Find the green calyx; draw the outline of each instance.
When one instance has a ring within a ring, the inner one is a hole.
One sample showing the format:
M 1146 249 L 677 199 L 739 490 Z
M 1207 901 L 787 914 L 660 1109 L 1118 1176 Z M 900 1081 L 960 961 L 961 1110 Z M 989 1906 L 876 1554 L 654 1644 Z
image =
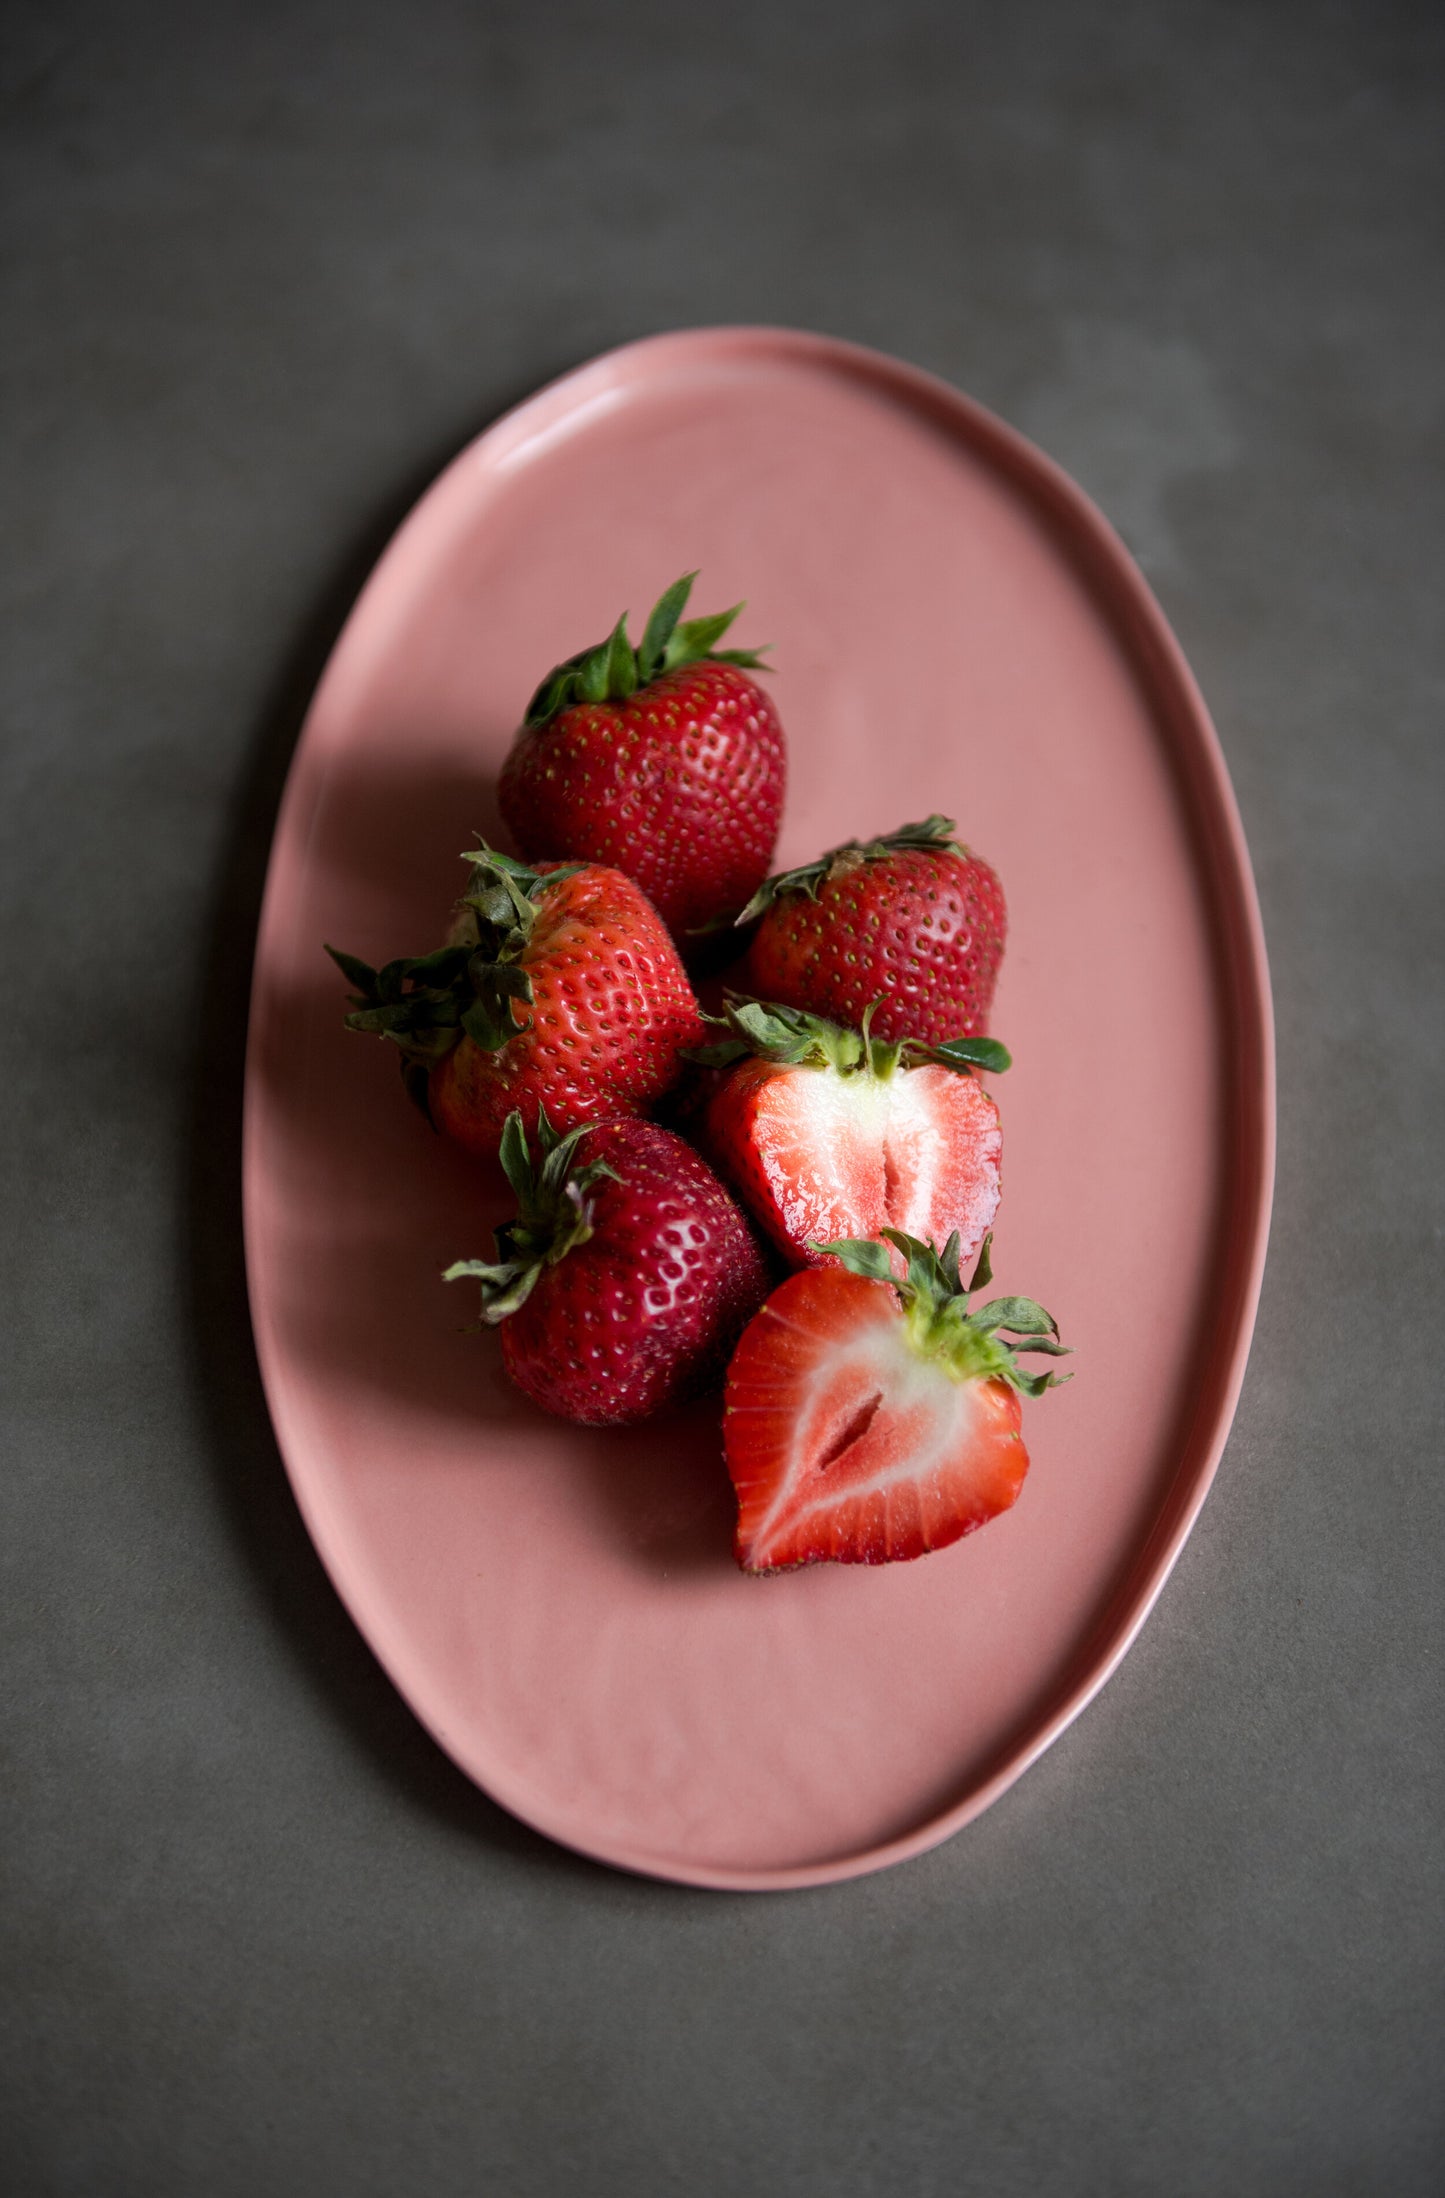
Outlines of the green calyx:
M 544 889 L 576 873 L 583 865 L 560 866 L 543 874 L 482 844 L 463 857 L 472 867 L 467 889 L 458 903 L 453 942 L 425 956 L 393 960 L 377 969 L 328 945 L 325 949 L 354 988 L 346 1028 L 390 1040 L 400 1048 L 407 1089 L 426 1113 L 428 1073 L 464 1035 L 484 1050 L 496 1051 L 525 1026 L 515 1009 L 532 1004 L 531 978 L 521 965 Z
M 942 1251 L 903 1232 L 889 1228 L 880 1231 L 881 1239 L 851 1239 L 809 1244 L 808 1249 L 837 1256 L 850 1272 L 892 1285 L 904 1308 L 910 1341 L 920 1356 L 938 1362 L 957 1381 L 999 1379 L 1033 1399 L 1072 1376 L 1027 1371 L 1017 1361 L 1021 1351 L 1054 1357 L 1071 1354 L 1059 1341 L 1057 1325 L 1050 1314 L 1033 1300 L 1015 1296 L 994 1299 L 970 1313 L 969 1297 L 991 1281 L 991 1234 L 985 1238 L 971 1280 L 964 1286 L 959 1275 L 959 1234 L 953 1233 Z M 894 1273 L 889 1244 L 898 1249 L 907 1263 L 902 1281 Z M 1025 1340 L 1007 1342 L 1005 1335 Z
M 481 1286 L 481 1326 L 497 1326 L 525 1302 L 540 1275 L 592 1236 L 590 1190 L 603 1179 L 617 1180 L 614 1170 L 601 1161 L 577 1164 L 577 1146 L 590 1125 L 581 1125 L 563 1136 L 555 1132 L 543 1108 L 539 1114 L 537 1141 L 539 1164 L 533 1162 L 520 1110 L 508 1115 L 500 1146 L 500 1162 L 519 1203 L 517 1217 L 494 1231 L 494 1261 L 460 1260 L 444 1271 L 443 1280 L 475 1279 Z
M 725 1067 L 752 1056 L 781 1064 L 831 1069 L 842 1075 L 869 1074 L 884 1081 L 896 1071 L 932 1062 L 965 1074 L 979 1068 L 1000 1074 L 1011 1065 L 1011 1055 L 999 1041 L 984 1037 L 961 1037 L 933 1047 L 911 1039 L 886 1041 L 872 1037 L 870 1025 L 881 1001 L 869 1006 L 857 1031 L 789 1006 L 761 1002 L 729 992 L 722 1017 L 704 1018 L 733 1035 L 707 1046 L 682 1049 L 684 1058 L 706 1067 Z
M 523 721 L 526 729 L 539 727 L 572 704 L 624 701 L 662 675 L 697 661 L 722 662 L 748 669 L 762 668 L 763 651 L 718 649 L 715 645 L 745 606 L 741 603 L 726 611 L 687 621 L 681 618 L 697 573 L 684 574 L 668 588 L 651 611 L 641 644 L 634 647 L 628 636 L 626 612 L 606 640 L 580 652 L 553 669 L 535 692 Z
M 964 860 L 969 852 L 955 837 L 955 821 L 935 813 L 923 821 L 901 826 L 895 832 L 867 842 L 851 841 L 831 850 L 810 863 L 766 879 L 735 920 L 736 927 L 748 924 L 764 913 L 782 895 L 800 892 L 815 900 L 820 886 L 867 864 L 897 853 L 917 850 L 950 854 Z

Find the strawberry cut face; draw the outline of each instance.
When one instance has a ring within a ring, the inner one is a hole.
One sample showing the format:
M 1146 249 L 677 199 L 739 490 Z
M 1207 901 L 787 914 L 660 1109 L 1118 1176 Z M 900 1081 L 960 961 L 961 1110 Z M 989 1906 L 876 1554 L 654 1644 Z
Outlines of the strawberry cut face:
M 960 1539 L 1014 1504 L 1028 1468 L 1018 1392 L 1001 1379 L 957 1378 L 942 1361 L 916 1349 L 892 1286 L 833 1268 L 795 1275 L 777 1291 L 743 1334 L 729 1373 L 725 1425 L 728 1461 L 739 1502 L 736 1554 L 745 1571 L 766 1572 L 821 1561 L 874 1564 L 915 1558 Z
M 940 1243 L 957 1231 L 962 1260 L 972 1259 L 990 1228 L 999 1203 L 1002 1136 L 997 1106 L 978 1079 L 932 1064 L 880 1075 L 752 1061 L 735 1068 L 708 1108 L 708 1135 L 719 1157 L 774 1242 L 796 1263 L 820 1263 L 826 1255 L 808 1249 L 810 1242 L 876 1236 L 886 1227 Z

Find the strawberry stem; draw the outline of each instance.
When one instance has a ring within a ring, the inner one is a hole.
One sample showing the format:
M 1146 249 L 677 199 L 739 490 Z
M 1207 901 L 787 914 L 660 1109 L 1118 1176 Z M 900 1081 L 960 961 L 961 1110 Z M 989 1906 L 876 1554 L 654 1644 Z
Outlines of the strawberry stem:
M 881 1000 L 867 1008 L 857 1031 L 791 1006 L 762 1002 L 732 991 L 726 995 L 723 1016 L 703 1019 L 733 1035 L 706 1046 L 681 1049 L 684 1058 L 706 1067 L 724 1067 L 751 1056 L 781 1064 L 830 1069 L 844 1076 L 864 1072 L 886 1081 L 900 1065 L 906 1069 L 931 1062 L 964 1074 L 978 1068 L 999 1074 L 1009 1068 L 1012 1057 L 1006 1047 L 994 1039 L 961 1037 L 932 1047 L 912 1039 L 885 1041 L 871 1036 L 871 1022 Z
M 904 1311 L 909 1341 L 920 1356 L 938 1362 L 958 1382 L 997 1378 L 1035 1399 L 1072 1376 L 1030 1372 L 1018 1364 L 1019 1352 L 1071 1355 L 1059 1340 L 1056 1321 L 1040 1304 L 1023 1297 L 997 1297 L 975 1313 L 968 1311 L 971 1294 L 991 1281 L 991 1234 L 986 1237 L 968 1286 L 960 1281 L 958 1233 L 952 1234 L 940 1253 L 933 1244 L 888 1227 L 875 1239 L 844 1239 L 826 1243 L 810 1242 L 807 1249 L 836 1256 L 851 1273 L 892 1285 Z M 903 1255 L 907 1270 L 901 1281 L 894 1273 L 890 1245 Z M 1024 1340 L 1007 1342 L 1004 1335 Z
M 554 668 L 532 696 L 523 724 L 529 729 L 541 726 L 572 704 L 626 700 L 659 677 L 697 661 L 726 662 L 746 669 L 761 669 L 764 651 L 719 649 L 715 646 L 745 605 L 685 622 L 681 617 L 697 573 L 685 573 L 664 592 L 650 613 L 641 644 L 634 649 L 628 637 L 626 612 L 605 641 L 575 654 Z
M 444 1271 L 444 1281 L 472 1278 L 481 1284 L 481 1325 L 497 1326 L 525 1302 L 543 1269 L 558 1262 L 592 1235 L 590 1190 L 603 1179 L 616 1180 L 615 1171 L 602 1161 L 577 1164 L 577 1146 L 591 1124 L 581 1125 L 560 1136 L 542 1108 L 536 1133 L 540 1166 L 532 1159 L 521 1112 L 514 1109 L 504 1125 L 499 1154 L 504 1172 L 518 1200 L 518 1215 L 494 1231 L 494 1261 L 460 1260 Z
M 833 877 L 896 853 L 915 850 L 948 854 L 966 860 L 970 851 L 955 838 L 956 822 L 935 812 L 922 821 L 901 826 L 895 831 L 867 842 L 852 840 L 830 850 L 812 862 L 767 878 L 735 920 L 735 927 L 751 923 L 785 893 L 802 892 L 816 900 L 819 887 Z
M 521 964 L 544 892 L 585 866 L 558 866 L 543 874 L 482 844 L 464 857 L 472 866 L 467 889 L 458 903 L 460 937 L 422 957 L 396 959 L 377 969 L 328 945 L 325 949 L 354 989 L 346 1028 L 389 1039 L 400 1048 L 408 1090 L 426 1112 L 427 1073 L 465 1035 L 485 1051 L 496 1051 L 526 1025 L 515 1010 L 532 1002 L 531 979 Z

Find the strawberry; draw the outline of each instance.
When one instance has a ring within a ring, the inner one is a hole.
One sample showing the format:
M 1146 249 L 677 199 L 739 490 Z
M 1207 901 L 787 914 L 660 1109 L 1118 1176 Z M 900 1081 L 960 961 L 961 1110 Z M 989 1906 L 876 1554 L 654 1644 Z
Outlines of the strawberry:
M 405 1085 L 437 1128 L 480 1156 L 496 1155 L 507 1118 L 514 1109 L 535 1129 L 543 1107 L 560 1132 L 589 1121 L 642 1113 L 668 1090 L 682 1070 L 677 1048 L 704 1035 L 697 1004 L 671 938 L 641 890 L 618 871 L 594 865 L 544 863 L 533 869 L 481 846 L 466 858 L 473 867 L 446 946 L 422 958 L 392 961 L 379 970 L 328 947 L 355 990 L 348 1028 L 390 1039 L 400 1048 Z
M 750 992 L 856 1027 L 871 1003 L 879 1002 L 874 1025 L 883 1039 L 913 1038 L 932 1045 L 985 1031 L 1005 942 L 1006 916 L 1002 887 L 991 868 L 954 838 L 953 820 L 935 815 L 869 843 L 849 842 L 807 865 L 768 880 L 738 918 L 739 924 L 761 917 L 742 968 L 742 985 Z
M 771 700 L 747 672 L 760 666 L 757 651 L 719 651 L 715 645 L 742 607 L 679 624 L 695 574 L 687 574 L 668 589 L 652 611 L 640 646 L 630 644 L 625 613 L 609 639 L 557 666 L 537 690 L 503 768 L 498 789 L 502 813 L 525 856 L 577 858 L 614 866 L 638 881 L 678 938 L 713 922 L 730 920 L 764 880 L 776 839 L 785 789 L 785 739 Z
M 513 1381 L 546 1411 L 588 1425 L 629 1424 L 687 1399 L 719 1378 L 737 1336 L 765 1298 L 770 1279 L 765 1259 L 741 1211 L 710 1169 L 678 1135 L 655 1124 L 626 1119 L 558 1135 L 543 1112 L 538 1124 L 539 1166 L 534 1165 L 519 1111 L 506 1121 L 500 1158 L 519 1203 L 518 1217 L 497 1231 L 494 1262 L 462 1261 L 447 1269 L 446 1280 L 473 1277 L 481 1282 L 483 1325 L 501 1325 L 502 1362 Z
M 823 1262 L 812 1242 L 838 1238 L 874 1238 L 888 1226 L 941 1243 L 956 1233 L 961 1260 L 973 1258 L 994 1218 L 1000 1195 L 1001 1132 L 997 1107 L 971 1068 L 1007 1069 L 1010 1055 L 992 1039 L 962 1039 L 938 1048 L 872 1037 L 867 1013 L 861 1031 L 849 1030 L 796 1009 L 734 999 L 725 1012 L 734 1037 L 689 1054 L 709 1067 L 736 1062 L 709 1102 L 704 1125 L 708 1149 L 773 1241 L 795 1265 Z
M 1064 1355 L 1052 1317 L 1030 1299 L 1001 1297 L 970 1314 L 968 1295 L 991 1280 L 987 1237 L 970 1285 L 961 1285 L 956 1237 L 941 1252 L 891 1228 L 886 1241 L 837 1242 L 824 1246 L 843 1263 L 794 1274 L 774 1293 L 742 1334 L 727 1377 L 724 1429 L 727 1461 L 740 1506 L 734 1554 L 745 1571 L 762 1573 L 819 1561 L 875 1564 L 918 1557 L 974 1531 L 1015 1502 L 1029 1464 L 1021 1432 L 1020 1393 L 1036 1397 L 1061 1377 L 1027 1372 L 1018 1364 L 1018 1350 Z M 905 1256 L 906 1277 L 892 1278 L 889 1244 Z M 1003 1332 L 1027 1339 L 1010 1346 Z

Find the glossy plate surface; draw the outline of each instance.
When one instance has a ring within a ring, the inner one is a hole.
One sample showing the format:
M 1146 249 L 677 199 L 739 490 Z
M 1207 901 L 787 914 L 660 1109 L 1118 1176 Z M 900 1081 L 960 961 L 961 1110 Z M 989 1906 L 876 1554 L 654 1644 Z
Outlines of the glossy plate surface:
M 1272 1172 L 1272 1055 L 1266 970 L 1248 861 L 1215 738 L 1187 668 L 1139 574 L 1098 514 L 1047 459 L 948 388 L 880 355 L 778 330 L 721 329 L 656 338 L 600 359 L 525 403 L 467 449 L 414 510 L 371 578 L 333 655 L 300 741 L 278 824 L 257 950 L 245 1131 L 247 1248 L 257 1345 L 280 1445 L 309 1529 L 352 1615 L 415 1712 L 468 1774 L 521 1818 L 599 1859 L 694 1884 L 765 1888 L 843 1878 L 922 1851 L 984 1809 L 1079 1711 L 1124 1653 L 1169 1571 L 1216 1469 L 1241 1381 L 1263 1262 Z M 757 1583 L 735 1572 L 715 1403 L 629 1433 L 569 1430 L 516 1397 L 441 1267 L 490 1248 L 492 1189 L 406 1106 L 389 1049 L 350 1037 L 324 938 L 376 962 L 439 942 L 475 830 L 501 841 L 493 784 L 514 727 L 540 673 L 697 566 L 697 610 L 749 599 L 737 640 L 773 643 L 792 770 L 781 862 L 941 809 L 1004 878 L 1012 931 L 994 1022 L 1017 1064 L 996 1086 L 1006 1131 L 997 1284 L 1047 1303 L 1077 1350 L 1075 1382 L 1024 1410 L 1033 1467 L 1014 1511 L 945 1553 L 883 1570 L 825 1567 Z

